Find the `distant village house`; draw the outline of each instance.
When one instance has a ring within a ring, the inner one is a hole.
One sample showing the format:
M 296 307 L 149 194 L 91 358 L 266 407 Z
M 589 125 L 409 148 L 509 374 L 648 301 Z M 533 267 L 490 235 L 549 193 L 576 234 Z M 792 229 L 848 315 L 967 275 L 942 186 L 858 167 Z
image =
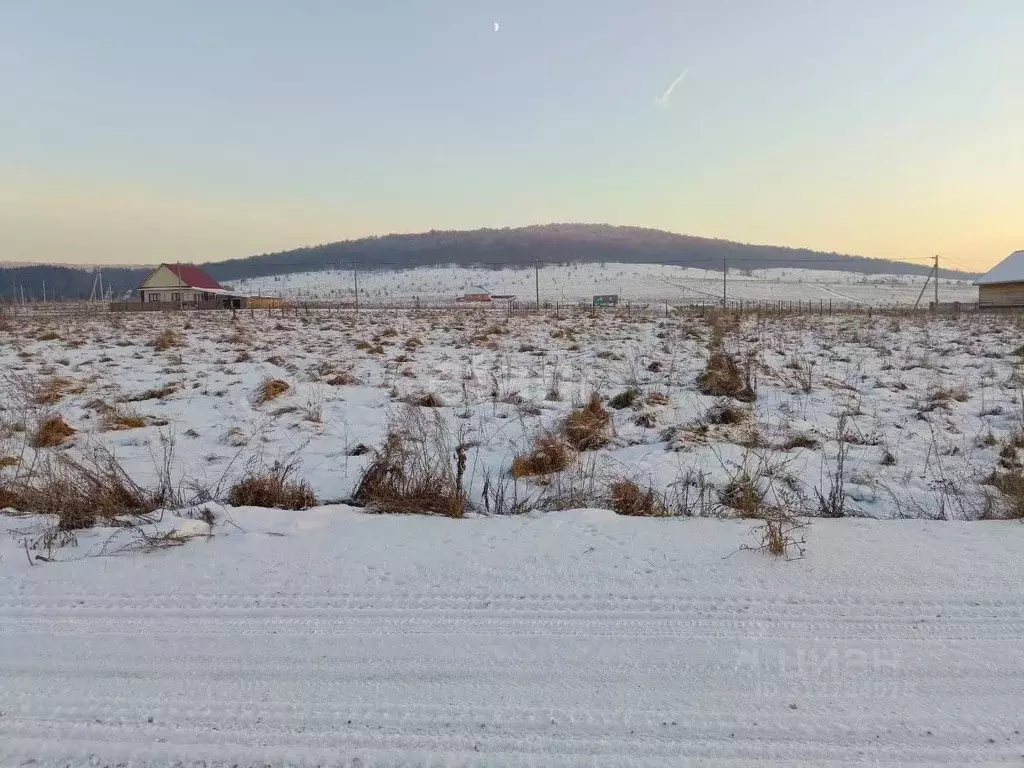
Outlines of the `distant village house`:
M 976 283 L 979 288 L 979 307 L 997 308 L 1002 307 L 1024 307 L 1024 249 L 1011 254 L 979 279 Z
M 486 303 L 491 301 L 491 293 L 487 290 L 478 286 L 473 289 L 472 291 L 465 294 L 458 300 L 464 302 L 475 302 Z
M 190 309 L 213 309 L 276 308 L 282 305 L 281 299 L 268 297 L 254 297 L 226 288 L 198 266 L 178 264 L 161 264 L 139 285 L 139 302 L 122 302 L 111 305 L 111 309 L 124 311 Z

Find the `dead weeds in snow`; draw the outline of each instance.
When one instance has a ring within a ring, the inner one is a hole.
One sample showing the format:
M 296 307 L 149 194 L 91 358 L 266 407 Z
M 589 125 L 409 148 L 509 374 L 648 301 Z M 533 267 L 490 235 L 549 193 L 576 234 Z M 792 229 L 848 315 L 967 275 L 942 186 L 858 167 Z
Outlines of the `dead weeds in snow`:
M 599 393 L 593 392 L 584 407 L 573 410 L 566 419 L 564 426 L 564 431 L 567 442 L 578 451 L 593 451 L 604 447 L 610 443 L 612 422 L 611 415 L 604 406 Z
M 298 478 L 298 461 L 291 460 L 283 462 L 277 461 L 269 468 L 252 470 L 230 488 L 227 495 L 227 503 L 233 506 L 249 506 L 295 510 L 302 510 L 318 505 L 317 497 L 309 484 L 304 480 Z

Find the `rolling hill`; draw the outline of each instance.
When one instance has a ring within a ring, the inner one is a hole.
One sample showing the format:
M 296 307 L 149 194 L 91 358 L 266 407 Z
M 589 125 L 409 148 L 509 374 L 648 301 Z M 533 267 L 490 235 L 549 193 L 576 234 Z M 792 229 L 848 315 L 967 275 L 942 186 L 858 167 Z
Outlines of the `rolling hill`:
M 552 224 L 515 228 L 443 231 L 370 237 L 201 264 L 221 282 L 357 266 L 360 270 L 397 269 L 445 265 L 474 266 L 492 269 L 579 263 L 659 264 L 719 270 L 727 263 L 731 270 L 790 268 L 834 270 L 871 274 L 922 275 L 929 271 L 928 265 L 769 245 L 756 245 L 672 233 L 655 229 L 594 224 Z M 0 295 L 6 300 L 22 295 L 39 298 L 44 280 L 49 294 L 64 298 L 88 298 L 93 288 L 94 274 L 89 270 L 63 266 L 35 265 L 0 269 Z M 135 288 L 150 268 L 104 268 L 104 283 L 115 296 Z M 966 278 L 972 275 L 952 270 L 942 270 L 943 277 Z

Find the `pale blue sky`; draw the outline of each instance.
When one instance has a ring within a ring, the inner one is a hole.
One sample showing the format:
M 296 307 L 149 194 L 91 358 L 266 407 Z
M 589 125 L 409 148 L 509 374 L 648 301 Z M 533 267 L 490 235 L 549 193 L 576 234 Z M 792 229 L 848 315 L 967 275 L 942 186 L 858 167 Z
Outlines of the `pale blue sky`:
M 386 2 L 231 0 L 11 0 L 0 5 L 0 260 L 142 261 L 218 259 L 381 232 L 593 220 L 656 227 L 693 234 L 901 258 L 942 254 L 969 267 L 984 268 L 1024 242 L 1024 0 L 588 0 L 417 0 Z M 664 109 L 654 101 L 685 68 L 687 74 Z

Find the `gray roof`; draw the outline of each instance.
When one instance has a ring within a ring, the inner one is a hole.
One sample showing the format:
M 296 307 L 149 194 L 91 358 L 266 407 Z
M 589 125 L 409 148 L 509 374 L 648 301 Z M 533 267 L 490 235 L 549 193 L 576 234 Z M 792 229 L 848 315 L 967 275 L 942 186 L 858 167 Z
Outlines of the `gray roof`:
M 976 285 L 994 284 L 1018 282 L 1024 282 L 1024 250 L 1019 250 L 1009 255 L 976 281 Z

